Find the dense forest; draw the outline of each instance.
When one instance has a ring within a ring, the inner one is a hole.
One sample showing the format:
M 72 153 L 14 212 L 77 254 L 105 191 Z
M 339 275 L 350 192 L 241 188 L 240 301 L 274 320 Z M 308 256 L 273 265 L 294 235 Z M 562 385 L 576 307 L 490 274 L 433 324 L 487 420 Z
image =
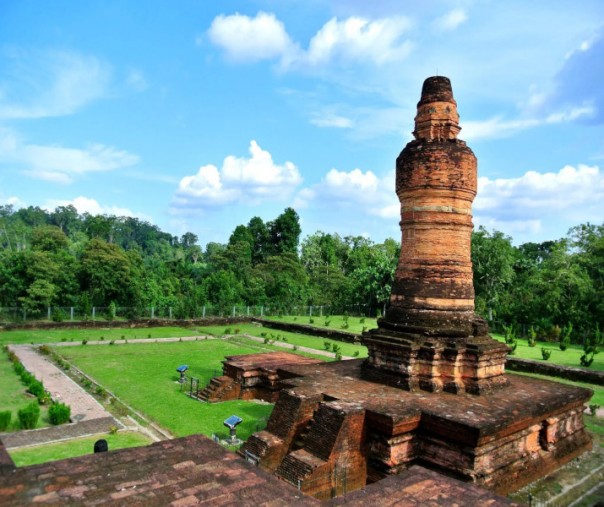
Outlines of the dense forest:
M 56 321 L 65 318 L 65 308 L 76 307 L 81 314 L 89 315 L 92 308 L 104 308 L 107 313 L 131 317 L 146 315 L 150 307 L 156 309 L 156 316 L 167 316 L 168 308 L 174 318 L 199 317 L 203 306 L 229 315 L 234 307 L 262 307 L 274 313 L 293 311 L 293 307 L 322 306 L 327 313 L 361 312 L 371 315 L 382 312 L 387 302 L 400 247 L 398 242 L 392 239 L 376 244 L 361 236 L 346 236 L 316 232 L 300 241 L 301 230 L 297 213 L 290 207 L 269 223 L 257 217 L 234 229 L 227 244 L 208 243 L 203 251 L 196 235 L 190 232 L 178 237 L 162 231 L 156 226 L 132 217 L 80 215 L 73 206 L 61 206 L 50 212 L 37 207 L 14 209 L 9 205 L 0 207 L 0 307 L 20 308 L 20 315 L 46 316 L 49 306 Z M 492 321 L 514 325 L 521 331 L 531 326 L 545 336 L 572 326 L 574 338 L 579 340 L 604 322 L 604 225 L 583 224 L 572 228 L 566 237 L 559 240 L 513 246 L 511 238 L 498 231 L 476 230 L 471 237 L 477 312 Z

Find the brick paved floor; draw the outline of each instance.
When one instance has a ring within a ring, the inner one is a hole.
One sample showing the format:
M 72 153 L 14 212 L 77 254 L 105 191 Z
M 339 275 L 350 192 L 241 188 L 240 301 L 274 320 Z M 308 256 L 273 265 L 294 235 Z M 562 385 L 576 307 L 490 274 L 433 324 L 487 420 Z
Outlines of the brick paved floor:
M 10 345 L 9 349 L 14 352 L 27 370 L 37 378 L 41 380 L 54 401 L 65 403 L 71 407 L 71 421 L 77 422 L 108 417 L 112 417 L 110 413 L 105 410 L 100 403 L 45 357 L 37 352 L 32 345 Z

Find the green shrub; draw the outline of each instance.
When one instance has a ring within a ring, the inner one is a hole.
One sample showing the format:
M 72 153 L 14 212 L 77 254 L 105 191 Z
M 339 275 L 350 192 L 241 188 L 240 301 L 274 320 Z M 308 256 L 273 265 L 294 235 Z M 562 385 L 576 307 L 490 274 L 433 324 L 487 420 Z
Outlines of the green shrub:
M 338 351 L 335 355 L 335 359 L 336 361 L 340 361 L 342 358 L 342 354 L 339 352 Z
M 310 317 L 312 318 L 309 318 L 309 322 L 310 324 L 314 324 L 315 322 L 314 318 Z
M 572 323 L 569 323 L 568 326 L 564 326 L 562 329 L 560 337 L 559 347 L 561 351 L 565 351 L 568 347 L 570 344 L 571 340 L 570 340 L 572 332 L 573 327 Z
M 50 407 L 48 411 L 49 419 L 52 425 L 57 425 L 64 424 L 70 421 L 71 408 L 63 403 L 53 403 Z
M 585 338 L 583 349 L 584 349 L 584 354 L 581 356 L 580 361 L 581 366 L 588 367 L 591 365 L 595 357 L 595 355 L 599 353 L 599 346 L 602 345 L 603 339 L 603 335 L 599 328 L 599 324 L 596 324 L 596 327 L 593 333 L 592 333 Z
M 552 351 L 543 347 L 542 346 L 541 351 L 543 360 L 547 361 L 550 358 Z
M 229 327 L 224 330 L 224 335 L 228 335 L 232 334 L 232 329 Z
M 109 343 L 109 345 L 114 345 L 115 341 L 113 340 L 112 339 Z
M 38 347 L 38 352 L 44 355 L 49 355 L 51 354 L 51 350 L 49 346 L 45 345 L 42 345 Z
M 328 317 L 326 317 L 324 322 L 324 326 L 327 327 L 329 327 L 331 322 L 331 319 Z
M 361 317 L 359 320 L 360 325 L 361 324 L 364 324 L 365 322 L 365 317 Z
M 54 308 L 52 312 L 51 317 L 52 321 L 57 322 L 62 322 L 65 320 L 66 316 L 65 312 L 59 308 Z
M 87 339 L 83 339 L 82 341 L 82 345 L 86 345 L 88 342 L 88 340 Z
M 30 383 L 28 387 L 28 391 L 35 396 L 40 400 L 44 398 L 46 394 L 45 391 L 44 387 L 42 382 L 34 378 L 32 382 Z
M 5 411 L 0 411 L 0 432 L 2 432 L 7 431 L 10 425 L 12 417 L 12 413 L 9 409 Z
M 597 411 L 600 407 L 601 409 L 600 405 L 596 404 L 591 404 L 589 405 L 590 415 L 595 416 L 596 416 Z
M 328 341 L 324 341 L 323 345 L 325 350 L 328 351 L 331 349 L 331 343 Z
M 358 357 L 359 355 L 359 351 L 357 350 L 353 353 L 353 357 Z
M 22 409 L 21 408 L 18 412 L 19 427 L 22 429 L 33 429 L 36 427 L 40 414 L 40 408 L 37 402 L 33 401 Z
M 534 347 L 536 346 L 537 338 L 537 333 L 533 326 L 531 326 L 528 331 L 528 346 L 530 347 Z

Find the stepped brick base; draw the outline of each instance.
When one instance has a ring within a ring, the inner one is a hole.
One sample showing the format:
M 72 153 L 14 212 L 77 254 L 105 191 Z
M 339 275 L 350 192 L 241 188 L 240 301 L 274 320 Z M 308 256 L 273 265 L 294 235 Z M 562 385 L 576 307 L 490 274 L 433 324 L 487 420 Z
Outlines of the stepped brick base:
M 506 386 L 508 382 L 504 374 L 506 357 L 509 350 L 508 346 L 493 339 L 487 335 L 486 323 L 480 327 L 481 319 L 477 318 L 474 327 L 477 334 L 463 338 L 457 337 L 433 336 L 401 330 L 382 319 L 380 327 L 364 333 L 362 339 L 368 350 L 369 356 L 364 368 L 364 378 L 411 391 L 422 390 L 434 392 L 485 394 Z
M 244 400 L 259 399 L 272 403 L 276 402 L 282 387 L 280 383 L 282 378 L 277 374 L 278 368 L 299 365 L 310 365 L 320 363 L 321 361 L 286 352 L 276 352 L 272 353 L 227 356 L 223 364 L 223 375 L 212 379 L 208 385 L 196 397 L 202 401 L 217 402 L 240 399 Z
M 334 494 L 359 488 L 418 464 L 501 493 L 513 491 L 553 470 L 591 448 L 591 440 L 584 427 L 582 417 L 583 405 L 591 396 L 591 390 L 514 375 L 505 375 L 507 386 L 482 397 L 463 393 L 409 391 L 365 380 L 362 359 L 317 365 L 288 367 L 278 371 L 289 385 L 281 394 L 265 431 L 254 434 L 242 447 L 241 454 L 250 453 L 259 458 L 259 465 L 317 498 L 328 498 Z

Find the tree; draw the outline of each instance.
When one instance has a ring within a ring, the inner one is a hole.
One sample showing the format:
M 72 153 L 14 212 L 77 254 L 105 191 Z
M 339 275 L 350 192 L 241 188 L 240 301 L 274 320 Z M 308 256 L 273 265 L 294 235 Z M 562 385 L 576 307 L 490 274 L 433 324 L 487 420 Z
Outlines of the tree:
M 105 242 L 101 239 L 96 238 L 89 241 L 85 248 L 81 258 L 80 273 L 81 288 L 88 293 L 92 304 L 99 306 L 107 304 L 111 301 L 124 305 L 131 305 L 134 285 L 130 259 L 119 246 Z
M 67 248 L 68 244 L 68 238 L 59 227 L 52 225 L 45 225 L 33 229 L 31 236 L 31 245 L 33 249 L 52 252 Z
M 488 232 L 482 225 L 478 231 L 473 233 L 471 242 L 472 248 L 472 259 L 477 312 L 486 311 L 488 315 L 488 319 L 492 321 L 494 310 L 498 310 L 498 304 L 504 292 L 514 280 L 514 267 L 515 255 L 514 248 L 511 243 L 511 239 L 499 231 Z
M 285 253 L 293 254 L 297 255 L 297 251 L 301 229 L 299 222 L 299 217 L 295 210 L 291 208 L 286 208 L 284 212 L 273 221 L 268 223 L 268 229 L 270 241 L 270 253 L 273 255 L 279 255 Z
M 269 232 L 267 227 L 261 218 L 257 217 L 253 217 L 250 221 L 247 227 L 252 239 L 252 262 L 254 266 L 266 260 L 269 248 Z

